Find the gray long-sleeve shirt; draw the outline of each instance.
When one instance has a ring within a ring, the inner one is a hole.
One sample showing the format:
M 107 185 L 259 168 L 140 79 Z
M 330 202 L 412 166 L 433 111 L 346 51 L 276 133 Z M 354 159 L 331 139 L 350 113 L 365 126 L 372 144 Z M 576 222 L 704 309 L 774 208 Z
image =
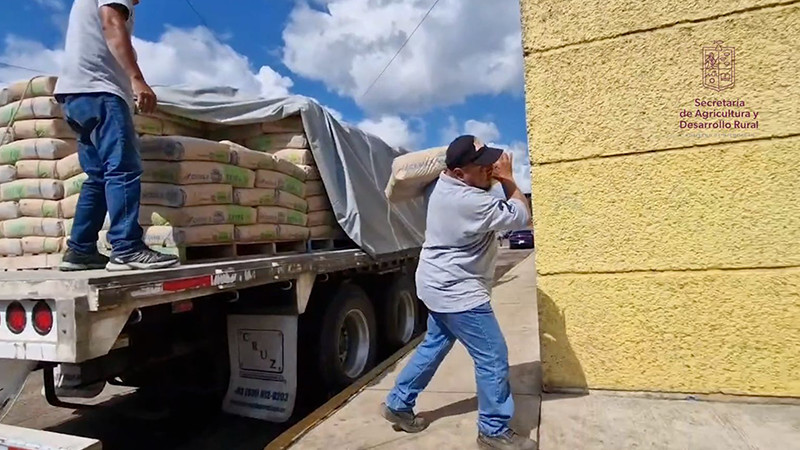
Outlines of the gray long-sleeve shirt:
M 417 295 L 431 311 L 443 313 L 464 312 L 490 300 L 497 254 L 496 231 L 524 229 L 530 220 L 527 206 L 517 199 L 506 200 L 484 190 L 472 187 L 443 173 L 433 188 L 428 202 L 425 238 L 416 275 Z

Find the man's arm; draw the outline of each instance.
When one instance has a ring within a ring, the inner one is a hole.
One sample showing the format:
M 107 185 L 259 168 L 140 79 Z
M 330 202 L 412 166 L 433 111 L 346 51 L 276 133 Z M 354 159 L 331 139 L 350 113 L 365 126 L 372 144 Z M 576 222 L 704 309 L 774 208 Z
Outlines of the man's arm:
M 504 153 L 495 165 L 493 175 L 501 184 L 507 196 L 508 200 L 516 199 L 522 202 L 525 206 L 528 212 L 528 217 L 532 218 L 532 208 L 531 204 L 519 188 L 513 177 L 513 159 L 509 153 Z
M 129 77 L 131 81 L 133 92 L 137 100 L 138 106 L 141 112 L 147 113 L 155 111 L 156 101 L 156 95 L 147 84 L 137 62 L 130 35 L 126 25 L 127 19 L 131 11 L 121 3 L 108 3 L 100 7 L 100 15 L 104 37 L 111 52 Z

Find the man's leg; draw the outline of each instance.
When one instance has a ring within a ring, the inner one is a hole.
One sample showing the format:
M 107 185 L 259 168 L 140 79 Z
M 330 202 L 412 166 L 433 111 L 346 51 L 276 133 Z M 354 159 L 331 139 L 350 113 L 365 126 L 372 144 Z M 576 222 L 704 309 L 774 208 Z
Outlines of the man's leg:
M 513 449 L 526 449 L 535 448 L 535 443 L 525 437 L 517 436 L 508 426 L 514 411 L 514 405 L 510 389 L 507 345 L 490 304 L 488 302 L 471 310 L 460 313 L 448 314 L 445 325 L 467 349 L 474 361 L 479 405 L 478 424 L 479 434 L 478 441 L 483 448 Z
M 64 256 L 60 270 L 76 270 L 99 269 L 105 267 L 108 259 L 98 254 L 96 243 L 106 215 L 105 183 L 103 177 L 103 165 L 97 149 L 94 145 L 91 138 L 99 121 L 100 111 L 99 99 L 95 96 L 87 95 L 71 95 L 64 99 L 63 107 L 66 120 L 70 126 L 77 134 L 78 156 L 81 167 L 88 177 L 82 186 L 68 243 L 69 250 Z
M 431 311 L 428 318 L 428 328 L 424 339 L 398 377 L 394 387 L 387 396 L 385 405 L 388 410 L 384 410 L 384 416 L 400 428 L 408 432 L 415 432 L 422 431 L 427 425 L 414 415 L 413 409 L 418 395 L 429 383 L 441 363 L 452 347 L 455 341 L 454 335 L 444 328 L 437 318 L 438 314 Z
M 121 98 L 112 94 L 102 94 L 102 119 L 91 138 L 104 164 L 104 177 L 106 185 L 106 200 L 108 207 L 111 225 L 108 235 L 112 248 L 112 254 L 107 270 L 157 269 L 178 264 L 178 257 L 155 252 L 146 247 L 142 241 L 143 231 L 138 221 L 139 217 L 142 167 L 138 147 L 138 138 L 135 133 L 131 112 L 126 102 Z

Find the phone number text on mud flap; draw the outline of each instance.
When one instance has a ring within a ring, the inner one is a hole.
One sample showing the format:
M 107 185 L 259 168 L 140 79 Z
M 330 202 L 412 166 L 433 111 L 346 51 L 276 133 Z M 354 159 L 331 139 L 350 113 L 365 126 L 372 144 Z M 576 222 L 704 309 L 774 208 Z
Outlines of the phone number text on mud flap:
M 267 390 L 263 390 L 252 388 L 237 387 L 234 392 L 235 395 L 250 398 L 257 398 L 277 401 L 280 402 L 287 402 L 289 399 L 289 394 L 284 392 L 275 392 Z

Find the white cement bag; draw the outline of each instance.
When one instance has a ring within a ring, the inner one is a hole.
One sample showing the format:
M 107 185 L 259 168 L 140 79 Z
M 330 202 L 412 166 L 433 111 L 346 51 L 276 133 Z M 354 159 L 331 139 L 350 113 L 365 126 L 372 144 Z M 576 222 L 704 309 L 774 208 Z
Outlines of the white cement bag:
M 276 189 L 260 189 L 234 189 L 234 202 L 240 205 L 247 206 L 280 206 L 306 213 L 308 206 L 306 200 L 290 193 Z
M 24 199 L 35 199 L 58 200 L 64 198 L 65 190 L 64 182 L 60 180 L 44 179 L 21 179 L 0 185 L 0 201 L 8 201 Z
M 272 155 L 267 153 L 255 151 L 230 141 L 224 140 L 219 143 L 228 146 L 231 156 L 231 164 L 240 167 L 256 170 L 260 169 L 265 170 L 277 170 L 278 166 L 278 160 Z
M 319 195 L 317 196 L 313 196 L 306 198 L 308 205 L 308 212 L 327 211 L 333 209 L 328 198 L 326 195 Z
M 182 136 L 165 136 L 161 137 L 145 136 L 140 139 L 140 151 L 142 160 L 187 161 L 207 161 L 232 164 L 230 147 L 224 144 L 213 141 L 198 138 Z
M 60 160 L 24 160 L 18 161 L 15 165 L 18 178 L 46 178 L 64 180 L 68 179 L 81 173 L 82 171 L 77 153 L 74 153 Z
M 236 242 L 272 242 L 302 240 L 307 240 L 309 235 L 309 228 L 292 225 L 268 224 L 257 224 L 257 225 L 235 226 L 235 238 Z
M 316 166 L 306 165 L 297 165 L 302 170 L 305 175 L 305 180 L 310 181 L 317 181 L 321 180 L 320 174 Z
M 141 192 L 141 204 L 159 205 L 173 207 L 198 206 L 203 205 L 226 204 L 233 203 L 233 190 L 232 186 L 224 184 L 191 185 L 183 186 L 159 183 L 142 183 Z
M 307 181 L 305 191 L 306 197 L 318 195 L 322 195 L 326 193 L 323 183 L 320 181 Z
M 307 226 L 312 227 L 326 225 L 335 225 L 338 223 L 336 219 L 335 214 L 330 210 L 321 210 L 321 211 L 308 212 L 308 221 Z
M 294 148 L 299 149 L 308 148 L 308 142 L 305 134 L 299 133 L 278 133 L 274 134 L 264 134 L 244 140 L 244 145 L 249 148 L 260 151 L 270 152 L 286 148 Z
M 88 179 L 88 175 L 85 173 L 80 173 L 68 179 L 63 182 L 64 190 L 64 197 L 68 197 L 72 195 L 80 193 L 83 184 L 86 179 Z
M 188 227 L 155 226 L 143 227 L 144 234 L 143 239 L 144 243 L 151 247 L 180 247 L 196 245 L 204 245 L 229 243 L 233 241 L 234 231 L 234 225 L 222 224 L 224 225 L 207 225 Z M 107 236 L 107 231 L 99 233 L 99 243 L 110 250 L 111 246 Z
M 0 164 L 14 164 L 18 161 L 23 160 L 56 160 L 64 158 L 77 152 L 77 142 L 74 140 L 66 140 L 50 138 L 38 138 L 21 140 L 0 146 Z
M 305 183 L 302 181 L 282 173 L 264 170 L 257 170 L 256 175 L 255 188 L 274 189 L 278 189 L 301 197 L 305 197 Z
M 235 187 L 244 188 L 253 188 L 255 183 L 255 172 L 251 170 L 226 164 L 207 162 L 184 161 L 180 162 L 150 161 L 142 161 L 143 171 L 142 182 L 166 183 L 180 185 L 203 184 L 229 184 Z
M 209 135 L 214 139 L 219 140 L 243 140 L 264 134 L 271 133 L 303 133 L 303 127 L 302 120 L 300 115 L 296 115 L 280 120 L 253 124 L 234 126 L 225 126 L 210 131 Z
M 17 177 L 17 170 L 15 166 L 11 165 L 0 165 L 0 183 L 7 183 L 16 179 Z
M 385 195 L 392 202 L 400 202 L 412 199 L 423 195 L 425 188 L 438 178 L 442 171 L 446 168 L 445 161 L 445 155 L 447 147 L 437 147 L 431 149 L 404 154 L 394 159 L 392 166 L 392 173 L 385 189 Z
M 0 223 L 0 228 L 2 228 L 2 235 L 7 238 L 21 238 L 31 236 L 62 237 L 65 236 L 65 227 L 63 219 L 49 218 L 21 217 L 20 218 L 4 221 Z
M 26 254 L 50 254 L 61 253 L 67 250 L 66 242 L 66 238 L 60 237 L 51 237 L 29 236 L 21 238 L 21 243 L 22 251 Z
M 257 212 L 255 208 L 236 205 L 214 205 L 177 208 L 149 205 L 140 205 L 139 221 L 140 225 L 149 225 L 182 227 L 218 224 L 239 224 L 244 225 L 257 223 Z
M 257 208 L 258 223 L 277 224 L 287 224 L 305 227 L 307 224 L 308 218 L 304 213 L 291 209 L 282 207 L 270 206 L 262 206 Z
M 21 239 L 9 238 L 0 238 L 0 256 L 19 256 L 23 255 L 22 243 Z
M 163 136 L 163 121 L 158 118 L 136 114 L 133 118 L 134 128 L 137 133 L 142 135 Z
M 7 201 L 3 202 L 0 202 L 0 220 L 4 220 L 13 219 L 21 216 L 18 202 L 14 201 Z
M 52 218 L 66 218 L 62 210 L 62 206 L 61 201 L 57 200 L 27 199 L 21 199 L 19 202 L 19 210 L 22 216 L 27 217 Z
M 282 149 L 270 153 L 278 159 L 286 160 L 295 164 L 302 165 L 315 165 L 314 159 L 311 150 L 307 149 Z
M 33 119 L 58 118 L 62 117 L 62 111 L 60 106 L 54 97 L 35 97 L 13 102 L 0 108 L 0 126 L 6 126 L 13 121 Z
M 74 194 L 60 201 L 60 207 L 63 217 L 68 219 L 75 217 L 77 205 L 79 198 L 80 194 Z
M 53 96 L 57 77 L 53 76 L 38 76 L 29 80 L 25 80 L 13 83 L 0 91 L 0 106 L 26 98 L 48 96 Z
M 12 128 L 14 132 L 15 140 L 23 139 L 44 138 L 75 139 L 77 135 L 69 126 L 66 121 L 59 119 L 32 119 L 28 120 L 15 121 Z

